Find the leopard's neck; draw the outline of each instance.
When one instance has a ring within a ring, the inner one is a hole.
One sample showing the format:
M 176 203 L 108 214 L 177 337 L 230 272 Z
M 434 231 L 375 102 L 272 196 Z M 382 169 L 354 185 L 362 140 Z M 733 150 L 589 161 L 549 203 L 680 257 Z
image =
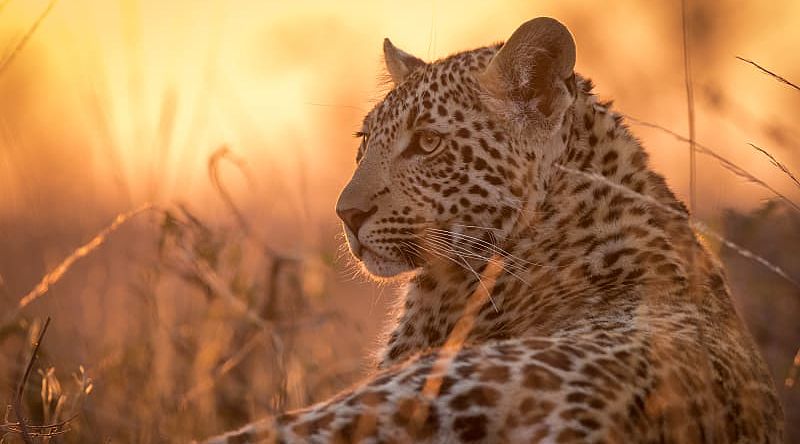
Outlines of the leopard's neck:
M 491 288 L 486 288 L 486 262 L 463 267 L 447 263 L 423 270 L 409 282 L 397 324 L 391 334 L 381 362 L 382 367 L 399 362 L 418 352 L 443 345 L 465 314 L 470 296 L 488 290 L 491 297 L 481 301 L 466 340 L 471 343 L 530 335 L 553 335 L 581 329 L 587 319 L 616 325 L 631 316 L 631 311 L 642 305 L 655 303 L 652 298 L 642 299 L 644 286 L 648 294 L 681 295 L 692 284 L 686 270 L 694 270 L 692 276 L 720 276 L 717 267 L 697 241 L 688 223 L 687 211 L 667 187 L 663 178 L 648 168 L 646 154 L 621 121 L 606 105 L 598 104 L 587 81 L 579 80 L 580 92 L 571 112 L 571 125 L 562 137 L 567 146 L 562 155 L 546 168 L 551 168 L 545 196 L 522 210 L 520 220 L 512 234 L 499 245 L 493 258 L 503 267 L 497 276 L 490 276 Z

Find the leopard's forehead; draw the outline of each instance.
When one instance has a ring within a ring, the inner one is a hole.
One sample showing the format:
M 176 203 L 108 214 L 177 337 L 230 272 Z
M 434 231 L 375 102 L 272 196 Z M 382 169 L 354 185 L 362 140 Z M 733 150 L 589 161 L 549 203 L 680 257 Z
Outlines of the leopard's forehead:
M 452 112 L 453 106 L 471 109 L 478 105 L 473 102 L 476 97 L 476 83 L 474 75 L 484 70 L 502 44 L 489 46 L 458 53 L 430 63 L 411 73 L 405 80 L 390 91 L 367 115 L 364 120 L 364 126 L 378 132 L 394 128 L 402 124 L 409 128 L 412 122 L 398 122 L 404 117 L 408 120 L 430 120 L 437 114 L 444 115 L 447 110 L 440 108 L 447 104 Z M 410 117 L 406 111 L 411 111 Z

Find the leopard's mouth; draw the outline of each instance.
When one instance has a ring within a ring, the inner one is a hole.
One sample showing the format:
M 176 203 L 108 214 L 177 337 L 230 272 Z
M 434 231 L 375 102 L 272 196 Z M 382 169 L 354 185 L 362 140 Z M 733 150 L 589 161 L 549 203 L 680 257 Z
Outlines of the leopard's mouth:
M 394 247 L 399 257 L 395 258 L 381 253 L 376 249 L 364 243 L 345 225 L 345 233 L 351 253 L 367 273 L 376 277 L 389 278 L 419 268 L 421 264 L 416 260 L 417 256 L 410 254 L 401 246 Z
M 418 267 L 406 259 L 392 259 L 378 253 L 374 250 L 366 246 L 362 245 L 360 249 L 360 255 L 356 256 L 360 261 L 365 270 L 370 274 L 377 277 L 388 278 L 393 277 L 413 270 Z

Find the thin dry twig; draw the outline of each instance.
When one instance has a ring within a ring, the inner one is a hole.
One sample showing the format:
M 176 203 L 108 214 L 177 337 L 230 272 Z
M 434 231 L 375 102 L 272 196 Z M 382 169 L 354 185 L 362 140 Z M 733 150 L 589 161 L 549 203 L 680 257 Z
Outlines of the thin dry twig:
M 201 258 L 195 257 L 191 252 L 184 249 L 185 259 L 190 266 L 194 268 L 194 275 L 199 277 L 214 293 L 222 297 L 228 304 L 245 317 L 245 319 L 263 331 L 263 334 L 269 339 L 271 344 L 277 355 L 282 356 L 285 348 L 283 341 L 276 333 L 273 323 L 266 320 L 261 317 L 244 302 L 237 297 L 227 286 L 224 281 L 210 265 L 208 262 Z M 285 366 L 280 360 L 275 360 L 280 375 L 282 380 L 285 380 L 286 371 Z
M 555 166 L 566 172 L 573 174 L 580 175 L 590 180 L 601 182 L 631 197 L 644 201 L 672 214 L 686 219 L 691 227 L 702 233 L 715 239 L 742 256 L 757 262 L 784 279 L 799 289 L 800 289 L 800 283 L 786 273 L 783 269 L 757 254 L 739 245 L 713 230 L 704 223 L 691 217 L 690 215 L 670 207 L 662 203 L 650 196 L 639 193 L 618 183 L 614 182 L 599 174 L 578 170 L 560 165 Z
M 711 157 L 720 162 L 721 165 L 729 170 L 733 173 L 767 190 L 773 194 L 796 211 L 800 212 L 800 206 L 786 196 L 775 189 L 743 168 L 720 155 L 706 145 L 695 142 L 696 151 L 707 156 Z M 621 113 L 619 114 L 635 124 L 659 130 L 671 135 L 677 139 L 688 143 L 689 139 L 682 135 L 662 126 L 642 120 L 626 114 Z
M 38 285 L 21 299 L 18 304 L 18 308 L 23 308 L 48 291 L 49 287 L 60 279 L 67 270 L 79 259 L 86 256 L 104 243 L 107 237 L 130 219 L 148 210 L 155 208 L 152 203 L 146 203 L 138 208 L 128 212 L 117 215 L 113 222 L 101 231 L 87 243 L 73 251 L 73 253 L 65 259 L 52 271 L 45 276 Z
M 800 283 L 789 275 L 780 267 L 776 265 L 759 255 L 731 241 L 710 228 L 701 221 L 695 220 L 691 222 L 692 227 L 706 235 L 714 238 L 721 243 L 741 256 L 757 262 L 793 285 L 800 290 Z
M 70 431 L 69 424 L 76 419 L 79 414 L 77 413 L 61 421 L 50 424 L 39 425 L 25 424 L 30 437 L 50 437 L 64 434 Z M 7 422 L 0 425 L 0 430 L 13 433 L 22 434 L 22 425 L 18 422 Z
M 223 433 L 206 439 L 201 442 L 204 444 L 225 444 L 231 442 L 236 442 L 236 440 L 248 435 L 261 433 L 274 427 L 276 423 L 274 416 L 271 415 L 253 422 L 244 425 L 237 429 L 229 431 Z
M 239 209 L 235 204 L 232 197 L 220 179 L 219 174 L 219 164 L 222 159 L 227 160 L 237 167 L 247 180 L 249 185 L 253 186 L 254 182 L 245 162 L 233 153 L 228 146 L 224 145 L 214 151 L 210 157 L 207 164 L 209 177 L 214 187 L 228 208 L 234 215 L 238 223 L 247 236 L 252 236 L 252 231 L 247 220 Z
M 2 75 L 16 57 L 22 50 L 39 27 L 42 22 L 49 14 L 57 2 L 59 0 L 50 0 L 47 6 L 39 16 L 23 37 L 11 51 L 0 62 L 0 75 Z M 0 9 L 6 5 L 4 3 Z
M 45 322 L 39 335 L 33 347 L 32 353 L 28 361 L 28 363 L 19 384 L 13 403 L 13 408 L 18 422 L 20 435 L 26 444 L 32 444 L 33 442 L 27 427 L 25 417 L 22 408 L 22 398 L 32 369 L 37 357 L 40 346 L 50 324 L 51 319 L 49 316 Z
M 454 359 L 461 350 L 475 325 L 478 314 L 487 301 L 491 301 L 491 292 L 494 288 L 497 278 L 503 270 L 502 265 L 498 262 L 489 261 L 484 269 L 477 278 L 477 284 L 472 294 L 467 301 L 464 311 L 445 340 L 433 365 L 432 369 L 421 390 L 421 395 L 429 400 L 434 400 L 438 396 L 443 382 L 443 378 Z M 429 415 L 428 406 L 423 403 L 412 412 L 411 420 L 413 428 L 420 427 L 425 421 Z
M 689 135 L 689 195 L 689 208 L 691 213 L 694 213 L 696 206 L 696 161 L 695 138 L 695 119 L 694 100 L 690 53 L 689 48 L 689 33 L 687 17 L 687 0 L 681 0 L 681 7 L 682 28 L 683 44 L 684 66 L 684 75 L 687 103 L 687 111 Z
M 264 250 L 265 254 L 278 260 L 295 261 L 299 261 L 301 258 L 285 254 L 279 252 L 269 245 L 259 236 L 257 236 L 242 212 L 236 204 L 233 198 L 221 180 L 219 174 L 219 165 L 222 160 L 227 160 L 234 164 L 237 168 L 245 177 L 249 185 L 253 187 L 255 182 L 251 174 L 245 161 L 234 153 L 226 144 L 219 148 L 209 157 L 208 164 L 208 169 L 209 177 L 214 187 L 229 210 L 233 213 L 240 228 L 247 237 L 253 240 Z
M 764 149 L 752 143 L 748 142 L 750 146 L 768 158 L 772 164 L 778 168 L 783 172 L 800 188 L 800 182 L 794 174 L 789 170 L 787 166 L 779 161 L 770 153 Z
M 800 91 L 800 86 L 773 72 L 767 69 L 755 62 L 749 59 L 740 56 L 736 56 L 736 58 L 751 65 L 755 67 L 764 73 L 772 77 L 778 81 L 787 85 L 795 89 L 795 90 Z
M 213 388 L 223 376 L 238 366 L 264 338 L 265 329 L 259 329 L 231 356 L 213 370 L 213 374 L 190 389 L 182 398 L 180 404 L 182 408 L 186 408 L 186 406 L 198 396 Z
M 112 223 L 103 229 L 88 242 L 76 249 L 51 271 L 45 275 L 37 285 L 28 293 L 20 299 L 16 307 L 10 311 L 7 315 L 2 325 L 4 326 L 14 322 L 22 309 L 49 291 L 50 287 L 61 279 L 66 272 L 70 269 L 75 262 L 91 253 L 105 242 L 108 236 L 115 231 L 122 225 L 136 216 L 145 212 L 157 208 L 152 203 L 146 203 L 135 209 L 125 213 L 118 214 Z
M 248 307 L 246 303 L 233 294 L 224 281 L 217 273 L 208 262 L 201 258 L 196 257 L 190 252 L 184 250 L 185 259 L 189 265 L 194 268 L 194 274 L 198 277 L 202 279 L 204 284 L 208 286 L 214 293 L 220 296 L 232 307 L 241 314 L 251 323 L 257 327 L 268 331 L 272 331 L 273 326 Z

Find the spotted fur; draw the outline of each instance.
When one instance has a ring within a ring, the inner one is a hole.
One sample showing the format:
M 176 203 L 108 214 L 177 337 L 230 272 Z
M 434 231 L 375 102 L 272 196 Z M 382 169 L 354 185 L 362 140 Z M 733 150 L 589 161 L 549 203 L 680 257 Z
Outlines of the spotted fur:
M 670 191 L 663 178 L 648 167 L 647 156 L 618 115 L 593 95 L 591 82 L 573 72 L 574 46 L 565 27 L 553 19 L 539 18 L 526 23 L 505 43 L 463 52 L 428 64 L 385 43 L 387 66 L 396 86 L 365 118 L 356 171 L 337 204 L 353 252 L 372 275 L 405 279 L 408 284 L 396 324 L 389 335 L 377 373 L 364 383 L 326 402 L 255 424 L 220 439 L 287 442 L 681 442 L 783 442 L 782 412 L 769 373 L 733 307 L 723 271 L 690 230 L 685 206 Z

